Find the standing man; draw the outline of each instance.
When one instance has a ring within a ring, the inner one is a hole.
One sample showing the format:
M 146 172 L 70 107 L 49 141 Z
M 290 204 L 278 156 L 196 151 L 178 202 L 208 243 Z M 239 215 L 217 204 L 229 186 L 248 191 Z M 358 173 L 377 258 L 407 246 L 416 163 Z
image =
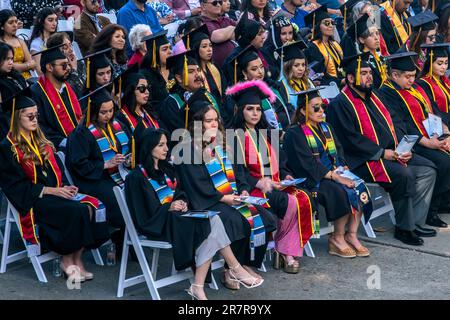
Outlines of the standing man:
M 78 43 L 81 52 L 83 56 L 86 55 L 92 43 L 99 32 L 106 26 L 111 23 L 110 20 L 102 16 L 97 16 L 99 9 L 99 0 L 81 0 L 81 4 L 83 8 L 81 15 L 76 19 L 74 29 L 74 40 Z
M 133 26 L 139 24 L 145 24 L 150 26 L 152 33 L 157 33 L 163 29 L 159 22 L 156 12 L 150 5 L 146 4 L 146 0 L 129 0 L 127 4 L 122 7 L 119 11 L 117 16 L 118 20 L 118 24 L 124 27 L 128 34 Z M 127 46 L 127 53 L 128 57 L 132 57 L 133 51 L 129 42 L 126 38 Z
M 284 2 L 281 6 L 281 10 L 285 12 L 286 17 L 290 19 L 292 23 L 296 24 L 300 28 L 304 28 L 305 26 L 304 18 L 310 11 L 314 10 L 318 7 L 315 1 L 310 2 L 305 6 L 305 0 L 284 0 Z

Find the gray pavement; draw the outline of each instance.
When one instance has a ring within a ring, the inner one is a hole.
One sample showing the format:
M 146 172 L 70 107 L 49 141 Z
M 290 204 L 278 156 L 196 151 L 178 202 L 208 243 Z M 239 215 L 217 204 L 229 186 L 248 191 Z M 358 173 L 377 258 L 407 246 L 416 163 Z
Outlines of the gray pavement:
M 261 287 L 253 289 L 228 290 L 219 283 L 219 291 L 205 289 L 209 299 L 232 300 L 259 299 L 263 300 L 284 299 L 450 299 L 450 230 L 440 228 L 438 238 L 425 238 L 425 246 L 413 247 L 405 245 L 393 238 L 393 227 L 388 218 L 384 216 L 373 221 L 373 226 L 386 228 L 386 232 L 378 232 L 376 239 L 365 238 L 361 232 L 361 238 L 372 254 L 367 258 L 344 259 L 327 255 L 327 236 L 311 241 L 317 258 L 304 257 L 301 261 L 301 273 L 292 275 L 271 268 L 271 261 L 266 261 L 267 273 L 263 274 L 265 281 Z M 87 268 L 95 274 L 95 280 L 81 284 L 81 290 L 68 290 L 64 279 L 52 277 L 52 262 L 43 265 L 50 282 L 43 284 L 38 282 L 31 265 L 25 261 L 15 263 L 9 266 L 6 274 L 0 274 L 0 299 L 65 299 L 74 300 L 117 299 L 116 295 L 119 265 L 112 267 L 100 267 L 95 265 L 90 254 L 86 252 L 85 257 Z M 188 300 L 189 296 L 183 292 L 189 285 L 188 280 L 160 289 L 161 298 L 166 299 Z M 144 283 L 126 290 L 123 299 L 151 299 Z M 163 274 L 170 271 L 170 252 L 161 253 L 160 269 Z M 137 274 L 138 264 L 130 261 L 128 275 Z M 450 223 L 450 214 L 445 214 L 441 217 Z M 216 280 L 220 279 L 220 271 L 215 271 Z M 374 280 L 379 273 L 379 281 Z M 106 250 L 102 249 L 103 258 Z M 18 242 L 17 236 L 13 242 Z

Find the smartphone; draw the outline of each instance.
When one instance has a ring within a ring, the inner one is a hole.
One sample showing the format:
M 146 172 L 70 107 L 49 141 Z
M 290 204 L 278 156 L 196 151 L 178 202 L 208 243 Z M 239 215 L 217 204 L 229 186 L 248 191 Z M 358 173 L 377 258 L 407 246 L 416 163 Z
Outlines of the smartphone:
M 450 135 L 450 134 L 446 133 L 444 134 L 439 137 L 438 138 L 439 141 L 441 141 L 449 137 Z

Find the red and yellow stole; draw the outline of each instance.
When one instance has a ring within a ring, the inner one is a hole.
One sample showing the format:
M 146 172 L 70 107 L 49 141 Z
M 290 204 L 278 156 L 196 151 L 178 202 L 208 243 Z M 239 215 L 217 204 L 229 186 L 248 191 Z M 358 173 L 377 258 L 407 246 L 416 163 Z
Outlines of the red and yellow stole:
M 384 38 L 380 32 L 380 51 L 381 55 L 385 57 L 390 55 L 385 41 Z
M 307 193 L 300 189 L 293 187 L 288 187 L 282 191 L 295 196 L 297 204 L 297 212 L 300 241 L 302 247 L 306 244 L 314 233 L 314 221 L 311 200 Z M 258 146 L 254 131 L 253 133 L 246 129 L 243 144 L 238 134 L 237 136 L 245 161 L 245 165 L 253 177 L 260 179 L 264 177 L 265 173 L 263 161 L 260 149 Z M 262 135 L 260 135 L 261 140 L 260 143 L 264 143 L 265 150 L 269 159 L 270 171 L 270 178 L 276 182 L 280 182 L 279 165 L 276 155 L 276 153 L 268 140 Z M 259 188 L 255 188 L 250 192 L 251 196 L 267 198 L 266 196 Z M 267 203 L 263 207 L 271 207 Z
M 131 127 L 133 132 L 134 132 L 139 122 L 139 120 L 130 112 L 126 106 L 122 106 L 120 110 L 120 112 L 124 115 Z M 145 128 L 152 128 L 159 129 L 159 125 L 157 121 L 150 116 L 145 110 L 142 110 L 144 116 L 140 118 Z
M 361 99 L 355 98 L 351 92 L 349 87 L 345 86 L 342 91 L 343 96 L 348 100 L 354 111 L 360 128 L 360 133 L 378 145 L 379 145 L 379 141 L 378 136 L 374 127 L 370 116 L 364 104 Z M 366 164 L 374 182 L 392 182 L 384 165 L 384 160 L 381 159 L 377 161 L 367 161 Z M 372 93 L 370 99 L 382 116 L 383 119 L 387 125 L 396 145 L 398 144 L 398 142 L 392 119 L 388 110 L 376 95 L 375 93 Z
M 429 87 L 431 91 L 433 96 L 433 100 L 437 103 L 439 110 L 445 113 L 449 113 L 450 95 L 450 81 L 444 76 L 439 79 L 435 77 L 426 76 L 421 78 Z
M 66 81 L 65 83 L 68 94 L 70 105 L 66 106 L 60 94 L 54 87 L 50 81 L 43 75 L 39 77 L 38 83 L 43 93 L 46 97 L 52 109 L 55 114 L 58 124 L 60 128 L 64 133 L 66 137 L 71 133 L 78 124 L 82 116 L 81 108 L 77 98 L 74 92 L 68 83 Z M 75 116 L 75 119 L 72 117 Z

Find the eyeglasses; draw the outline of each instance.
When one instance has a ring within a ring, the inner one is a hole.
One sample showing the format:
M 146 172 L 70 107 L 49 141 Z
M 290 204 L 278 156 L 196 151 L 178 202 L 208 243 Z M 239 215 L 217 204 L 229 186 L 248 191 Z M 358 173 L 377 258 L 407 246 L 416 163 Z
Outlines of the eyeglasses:
M 224 1 L 219 0 L 215 0 L 211 2 L 206 2 L 204 3 L 208 3 L 214 6 L 218 6 L 218 5 L 222 6 L 223 2 Z
M 136 89 L 137 90 L 141 93 L 145 93 L 147 91 L 151 92 L 150 91 L 150 87 L 149 85 L 145 86 L 147 85 L 139 85 L 141 86 L 137 86 Z
M 38 118 L 39 117 L 39 113 L 37 113 L 33 114 L 23 115 L 29 119 L 29 121 L 33 121 L 33 120 Z
M 64 70 L 65 70 L 69 67 L 69 63 L 55 64 L 57 63 L 51 65 L 55 66 L 59 66 Z
M 320 104 L 313 106 L 313 109 L 314 113 L 320 112 L 319 111 L 321 108 L 324 112 L 325 110 L 325 105 L 323 104 Z
M 426 37 L 428 38 L 426 39 L 430 39 L 428 40 L 432 41 L 436 40 L 436 35 L 431 35 Z
M 332 26 L 336 25 L 336 22 L 334 20 L 325 20 L 324 19 L 323 24 L 328 27 L 334 25 Z

